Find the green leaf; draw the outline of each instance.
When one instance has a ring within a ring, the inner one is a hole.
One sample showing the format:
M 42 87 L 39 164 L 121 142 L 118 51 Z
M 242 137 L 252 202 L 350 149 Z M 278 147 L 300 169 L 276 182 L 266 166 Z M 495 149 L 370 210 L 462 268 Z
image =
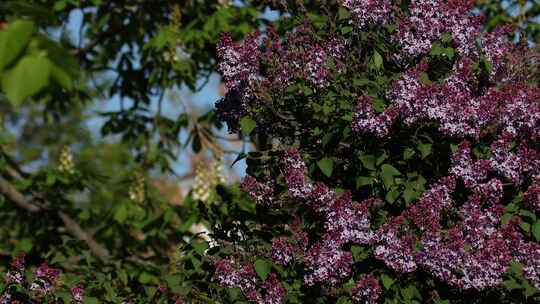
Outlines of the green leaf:
M 420 75 L 420 82 L 425 85 L 429 84 L 433 83 L 432 82 L 429 77 L 429 76 L 426 72 L 422 72 Z
M 396 168 L 391 165 L 387 164 L 383 164 L 381 167 L 381 176 L 382 180 L 386 187 L 387 188 L 394 184 L 394 176 L 398 176 L 402 174 L 396 169 Z
M 408 160 L 412 158 L 414 156 L 415 152 L 414 150 L 410 148 L 406 148 L 403 153 L 403 158 L 404 160 Z
M 441 41 L 445 43 L 448 43 L 452 41 L 452 37 L 451 33 L 448 33 L 446 32 L 441 35 Z
M 394 279 L 393 279 L 389 276 L 385 274 L 382 274 L 381 276 L 381 280 L 385 289 L 389 289 L 393 284 L 394 283 Z
M 538 292 L 538 290 L 526 281 L 524 281 L 523 284 L 524 289 L 524 293 L 525 297 L 530 297 Z
M 352 31 L 352 27 L 350 26 L 345 26 L 341 28 L 341 32 L 342 34 L 346 34 Z
M 65 89 L 70 90 L 73 88 L 73 82 L 71 76 L 65 71 L 59 67 L 53 64 L 51 64 L 51 77 L 61 86 Z
M 383 59 L 381 55 L 375 49 L 373 56 L 373 61 L 374 65 L 377 70 L 381 69 L 383 65 Z
M 503 286 L 508 290 L 521 289 L 521 285 L 515 280 L 512 278 L 508 279 L 510 280 L 506 280 L 503 282 Z
M 2 88 L 13 105 L 17 106 L 26 98 L 32 96 L 42 90 L 48 84 L 51 71 L 51 63 L 46 57 L 31 56 L 27 56 L 20 61 L 16 66 L 4 74 L 2 78 Z
M 320 160 L 317 163 L 318 166 L 324 174 L 328 177 L 329 177 L 332 175 L 333 169 L 333 160 L 330 158 L 324 158 Z
M 344 296 L 340 297 L 337 301 L 336 304 L 350 304 L 352 303 L 348 297 Z
M 182 281 L 182 276 L 180 275 L 166 275 L 164 278 L 167 283 L 167 286 L 172 289 L 178 286 L 179 286 Z
M 9 24 L 9 26 L 4 30 L 0 32 L 0 72 L 9 64 L 15 59 L 19 56 L 20 52 L 24 49 L 30 40 L 34 29 L 34 23 L 30 21 L 22 20 L 18 20 Z
M 540 221 L 536 221 L 532 226 L 531 233 L 532 231 L 532 234 L 537 241 L 540 241 Z
M 526 232 L 530 232 L 531 228 L 531 225 L 530 224 L 526 222 L 521 222 L 519 226 Z
M 351 13 L 346 9 L 345 8 L 340 6 L 338 10 L 338 18 L 339 20 L 348 19 L 351 17 Z
M 359 262 L 365 260 L 368 256 L 369 258 L 369 251 L 359 246 L 352 246 L 351 249 L 352 255 L 353 253 L 353 258 L 355 262 Z
M 410 285 L 405 288 L 402 288 L 400 291 L 403 297 L 410 300 L 414 298 L 420 298 L 420 295 L 416 287 L 412 285 Z
M 30 252 L 33 247 L 33 243 L 31 239 L 27 238 L 23 238 L 25 239 L 22 239 L 18 242 L 16 247 L 18 252 L 19 251 L 26 252 L 26 253 Z
M 412 188 L 408 187 L 407 186 L 403 192 L 403 198 L 404 198 L 406 203 L 409 203 L 415 200 L 418 196 L 418 194 Z
M 454 55 L 455 57 L 455 52 L 454 48 L 448 47 L 449 48 L 444 48 L 443 50 L 443 54 L 445 54 L 449 59 L 453 59 Z
M 389 191 L 388 191 L 385 197 L 386 200 L 390 203 L 391 203 L 395 202 L 398 198 L 400 194 L 400 193 L 397 189 L 393 189 Z
M 84 302 L 84 304 L 99 304 L 100 302 L 97 298 L 93 297 L 85 297 Z
M 146 284 L 158 282 L 157 277 L 152 274 L 145 271 L 144 271 L 139 275 L 138 280 L 141 284 Z
M 127 218 L 127 214 L 128 212 L 125 204 L 120 204 L 116 209 L 114 213 L 114 220 L 118 222 L 119 223 L 124 223 Z
M 209 246 L 207 242 L 202 241 L 202 242 L 195 241 L 191 244 L 195 251 L 200 255 L 204 255 L 205 250 L 209 248 Z
M 421 155 L 422 160 L 423 159 L 430 155 L 432 152 L 432 144 L 430 143 L 420 143 L 417 145 L 417 149 L 420 151 Z
M 356 180 L 356 187 L 359 188 L 366 185 L 372 185 L 374 180 L 374 178 L 370 176 L 358 176 Z
M 256 122 L 250 118 L 248 117 L 243 117 L 240 121 L 240 126 L 243 134 L 245 135 L 249 135 L 253 130 L 256 126 Z
M 375 165 L 376 159 L 374 155 L 362 154 L 359 158 L 365 168 L 369 170 L 376 170 Z
M 271 269 L 271 264 L 265 260 L 261 259 L 257 259 L 254 264 L 255 270 L 258 276 L 264 281 L 266 280 Z

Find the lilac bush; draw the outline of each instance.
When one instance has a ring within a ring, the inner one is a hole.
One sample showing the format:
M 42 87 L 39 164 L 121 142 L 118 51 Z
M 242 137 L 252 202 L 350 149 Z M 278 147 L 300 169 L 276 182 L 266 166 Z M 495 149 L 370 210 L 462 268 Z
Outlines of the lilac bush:
M 301 8 L 287 26 L 249 35 L 243 41 L 234 42 L 225 34 L 218 45 L 219 67 L 227 87 L 227 95 L 216 104 L 219 115 L 231 127 L 229 131 L 251 136 L 258 151 L 248 155 L 248 173 L 241 187 L 257 205 L 255 225 L 246 224 L 247 242 L 238 244 L 233 255 L 216 261 L 216 281 L 222 288 L 238 287 L 248 300 L 257 303 L 295 303 L 316 299 L 318 303 L 467 303 L 467 297 L 506 303 L 539 301 L 540 222 L 537 218 L 540 202 L 540 95 L 537 45 L 518 39 L 521 29 L 511 24 L 486 30 L 485 18 L 474 8 L 474 1 L 415 0 L 409 1 L 346 1 L 322 6 L 323 16 L 303 15 Z M 261 299 L 262 287 L 270 279 L 284 289 L 270 302 Z M 242 109 L 234 113 L 221 109 L 226 102 L 230 108 Z M 256 128 L 245 128 L 247 120 Z

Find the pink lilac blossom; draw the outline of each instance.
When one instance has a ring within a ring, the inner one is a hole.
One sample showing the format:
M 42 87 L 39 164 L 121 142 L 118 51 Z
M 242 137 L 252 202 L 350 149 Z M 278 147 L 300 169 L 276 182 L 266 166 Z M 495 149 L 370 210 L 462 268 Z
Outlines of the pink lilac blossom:
M 471 143 L 465 139 L 464 141 L 460 143 L 456 152 L 455 151 L 451 157 L 452 165 L 450 169 L 450 173 L 459 178 L 462 179 L 466 186 L 470 188 L 487 179 L 488 174 L 491 169 L 491 164 L 489 160 L 483 160 L 473 161 L 471 154 Z
M 216 264 L 216 268 L 214 278 L 220 285 L 221 287 L 228 288 L 239 288 L 247 299 L 251 302 L 258 304 L 282 304 L 286 295 L 286 291 L 282 284 L 278 279 L 276 273 L 270 273 L 266 280 L 261 285 L 257 280 L 257 275 L 254 268 L 251 264 L 241 264 L 230 258 L 220 260 Z M 264 291 L 263 293 L 257 293 L 257 287 Z
M 389 109 L 396 107 L 400 118 L 408 125 L 424 121 L 433 121 L 438 123 L 440 131 L 449 136 L 479 138 L 485 128 L 493 127 L 511 134 L 527 134 L 533 139 L 537 138 L 538 130 L 540 123 L 540 106 L 537 101 L 540 97 L 540 89 L 524 84 L 515 84 L 501 88 L 490 88 L 485 91 L 474 87 L 475 80 L 472 72 L 473 60 L 464 57 L 457 60 L 450 75 L 440 83 L 421 83 L 420 78 L 426 72 L 428 67 L 425 63 L 421 63 L 403 74 L 400 79 L 396 80 L 386 95 L 391 102 Z M 376 127 L 380 128 L 379 134 L 385 134 L 392 124 L 387 120 L 379 126 L 373 126 L 378 118 L 369 107 L 366 107 L 367 102 L 362 102 L 356 110 L 356 115 L 358 122 L 353 122 L 353 129 L 374 132 Z
M 369 25 L 374 25 L 387 23 L 391 17 L 391 11 L 392 5 L 389 0 L 340 0 L 340 4 L 344 7 L 350 10 L 352 19 L 351 21 L 356 27 L 361 29 Z
M 458 264 L 459 265 L 463 264 L 464 256 L 465 255 L 464 244 L 462 240 L 454 235 L 458 232 L 455 228 L 448 231 L 448 237 L 441 233 L 429 233 L 424 236 L 421 241 L 422 250 L 414 257 L 420 266 L 435 277 L 452 285 L 460 286 L 460 284 Z
M 0 304 L 13 304 L 17 303 L 12 300 L 12 294 L 8 292 L 4 293 L 0 296 Z
M 262 285 L 262 289 L 264 292 L 257 303 L 258 304 L 279 304 L 284 303 L 285 298 L 287 293 L 281 282 L 275 273 L 270 273 L 268 277 Z
M 23 272 L 12 270 L 11 270 L 7 272 L 5 276 L 5 280 L 7 284 L 21 284 L 25 281 L 25 277 Z
M 289 194 L 294 198 L 305 200 L 314 210 L 321 214 L 324 220 L 325 234 L 325 239 L 330 240 L 337 247 L 349 242 L 360 244 L 368 244 L 374 239 L 375 235 L 370 229 L 369 212 L 370 202 L 366 201 L 360 204 L 353 203 L 350 193 L 347 192 L 339 196 L 322 183 L 310 184 L 306 179 L 307 167 L 296 150 L 290 150 L 285 153 L 284 159 L 285 167 L 285 179 L 289 190 Z
M 264 182 L 260 182 L 255 178 L 251 176 L 247 175 L 243 180 L 241 186 L 242 190 L 250 196 L 256 203 L 267 206 L 271 206 L 274 200 L 273 191 L 274 193 L 274 185 L 272 181 Z
M 316 45 L 307 53 L 305 65 L 304 70 L 304 77 L 313 84 L 317 87 L 322 88 L 328 84 L 327 80 L 329 77 L 330 73 L 326 66 L 327 55 L 325 50 L 320 46 Z
M 307 272 L 304 278 L 305 283 L 310 286 L 320 283 L 336 285 L 351 275 L 351 269 L 353 261 L 351 252 L 345 251 L 339 248 L 337 244 L 331 240 L 324 240 L 324 241 L 317 243 L 308 250 L 305 257 L 306 271 Z
M 46 279 L 51 282 L 55 282 L 59 277 L 60 273 L 60 270 L 49 267 L 47 263 L 45 262 L 35 269 L 34 274 L 37 278 L 41 278 Z
M 226 258 L 228 259 L 223 259 L 217 262 L 215 271 L 214 278 L 222 287 L 231 288 L 238 288 L 245 294 L 255 291 L 256 287 L 256 273 L 254 268 L 250 264 L 242 265 L 231 258 Z
M 368 304 L 376 304 L 382 293 L 382 289 L 377 279 L 371 275 L 363 275 L 357 282 L 355 286 L 352 290 L 352 296 L 353 300 L 357 303 Z
M 415 271 L 417 268 L 417 264 L 414 258 L 414 249 L 417 239 L 411 232 L 400 233 L 400 227 L 405 219 L 402 215 L 388 220 L 377 232 L 377 244 L 374 250 L 374 256 L 385 263 L 387 267 L 399 273 L 409 273 Z
M 292 261 L 294 257 L 295 249 L 293 244 L 289 240 L 289 238 L 283 237 L 279 237 L 272 240 L 272 251 L 271 255 L 273 260 L 278 264 L 285 266 L 289 265 Z
M 492 178 L 492 179 L 485 183 L 480 184 L 476 185 L 473 189 L 473 194 L 477 196 L 481 201 L 488 205 L 499 204 L 503 196 L 503 184 L 500 180 L 496 178 Z
M 533 179 L 533 183 L 529 186 L 527 190 L 524 194 L 524 201 L 527 206 L 534 212 L 540 213 L 540 174 Z
M 424 63 L 421 63 L 401 74 L 401 78 L 393 82 L 391 88 L 387 93 L 387 98 L 398 106 L 402 117 L 406 124 L 410 124 L 414 122 L 414 114 L 421 110 L 420 106 L 416 106 L 418 96 L 418 92 L 422 87 L 423 85 L 420 81 L 420 75 L 428 70 L 428 65 Z
M 300 229 L 299 224 L 299 219 L 297 218 L 290 226 L 290 230 L 292 231 L 292 235 L 289 237 L 280 237 L 272 239 L 272 250 L 271 255 L 273 260 L 277 263 L 283 266 L 289 265 L 293 260 L 298 259 L 304 256 L 306 250 L 308 245 L 308 237 L 306 233 Z
M 359 204 L 353 203 L 350 193 L 346 192 L 336 199 L 325 214 L 325 230 L 327 235 L 332 237 L 332 238 L 339 246 L 349 242 L 357 244 L 368 244 L 372 242 L 374 238 L 374 234 L 370 227 L 369 205 L 363 203 Z
M 496 141 L 493 142 L 491 146 L 492 153 L 491 162 L 491 167 L 500 174 L 515 184 L 520 184 L 522 179 L 522 159 L 515 153 L 511 152 L 512 144 L 514 137 L 513 133 L 503 132 Z
M 327 50 L 319 43 L 314 40 L 311 32 L 304 26 L 300 26 L 295 32 L 287 34 L 283 43 L 279 43 L 279 47 L 270 48 L 268 53 L 264 55 L 268 65 L 272 67 L 267 76 L 271 84 L 278 88 L 283 88 L 288 86 L 296 79 L 306 79 L 318 88 L 324 88 L 328 83 L 330 73 L 327 67 Z
M 504 60 L 505 56 L 513 50 L 516 46 L 508 39 L 508 34 L 512 33 L 516 29 L 510 25 L 506 25 L 504 26 L 497 26 L 494 30 L 489 32 L 483 33 L 480 40 L 481 42 L 482 50 L 490 63 L 492 64 L 492 69 L 490 73 L 491 79 L 502 70 L 504 66 Z
M 522 241 L 519 246 L 516 254 L 516 258 L 523 266 L 523 273 L 524 277 L 531 281 L 534 286 L 538 289 L 540 289 L 540 244 L 531 242 L 526 242 Z
M 289 193 L 292 198 L 299 199 L 304 199 L 308 198 L 311 193 L 314 187 L 306 181 L 307 166 L 305 164 L 302 160 L 300 154 L 295 150 L 287 150 L 284 155 L 285 171 L 286 171 L 285 178 L 286 183 L 288 187 Z
M 336 68 L 336 73 L 341 73 L 345 70 L 346 66 L 345 59 L 348 53 L 350 45 L 349 41 L 344 38 L 340 37 L 333 37 L 325 43 L 324 48 L 326 52 L 328 59 L 332 59 L 334 64 Z
M 376 114 L 373 108 L 373 102 L 370 96 L 360 96 L 357 105 L 353 114 L 352 130 L 358 132 L 370 133 L 380 138 L 386 136 L 398 115 L 397 108 L 391 107 L 387 109 L 381 114 Z
M 421 241 L 422 249 L 416 254 L 416 260 L 418 264 L 439 279 L 461 288 L 481 290 L 500 285 L 503 274 L 507 271 L 509 264 L 512 259 L 511 242 L 505 238 L 504 230 L 497 228 L 503 208 L 499 205 L 483 210 L 476 195 L 471 200 L 464 204 L 460 211 L 463 221 L 454 227 L 448 230 L 446 234 L 441 230 L 428 233 L 424 235 Z
M 76 285 L 70 289 L 71 294 L 73 299 L 73 303 L 76 304 L 80 304 L 84 303 L 84 299 L 85 291 L 84 285 L 80 284 L 78 284 Z
M 349 213 L 352 205 L 349 194 L 337 195 L 322 183 L 311 186 L 305 179 L 306 168 L 297 152 L 291 150 L 286 158 L 290 164 L 287 173 L 295 175 L 293 188 L 310 189 L 300 197 L 322 214 L 325 221 L 325 231 L 322 242 L 317 243 L 307 251 L 305 259 L 307 273 L 305 277 L 306 284 L 322 283 L 334 285 L 345 279 L 350 273 L 350 255 L 339 247 L 348 242 L 374 245 L 374 256 L 399 273 L 410 273 L 421 267 L 440 279 L 460 288 L 482 290 L 500 285 L 503 274 L 507 271 L 510 261 L 523 254 L 524 249 L 531 251 L 526 245 L 516 253 L 512 251 L 516 246 L 516 237 L 507 237 L 506 228 L 500 226 L 500 219 L 504 208 L 498 203 L 502 197 L 502 182 L 494 178 L 484 183 L 485 177 L 479 178 L 469 185 L 472 191 L 468 201 L 460 208 L 459 213 L 462 221 L 446 231 L 440 225 L 443 210 L 454 208 L 451 194 L 456 187 L 455 177 L 451 176 L 443 178 L 426 192 L 417 203 L 412 205 L 399 216 L 390 219 L 373 235 L 369 229 L 368 202 L 357 205 L 363 209 L 359 218 Z M 347 234 L 342 233 L 347 229 L 367 234 L 359 241 Z M 456 153 L 466 155 L 469 151 L 468 143 L 463 143 Z M 464 161 L 468 163 L 472 162 L 471 158 L 455 156 L 456 161 Z M 530 278 L 535 274 L 534 264 L 528 268 Z M 420 239 L 413 232 L 411 223 L 420 231 Z M 332 261 L 332 265 L 337 267 L 333 273 L 329 268 L 327 261 Z M 321 195 L 324 199 L 316 201 L 315 195 Z M 355 229 L 356 225 L 360 225 L 361 229 Z
M 433 42 L 441 38 L 444 33 L 450 33 L 454 41 L 460 54 L 467 55 L 474 54 L 474 39 L 480 35 L 481 18 L 470 13 L 474 6 L 474 2 L 469 0 L 454 0 L 450 1 L 440 0 L 412 0 L 409 7 L 410 14 L 404 18 L 398 19 L 398 25 L 394 40 L 402 46 L 403 57 L 414 57 L 418 55 L 423 54 L 430 50 Z
M 6 274 L 5 279 L 7 284 L 22 284 L 24 283 L 26 279 L 24 274 L 25 270 L 25 254 L 19 254 L 10 264 L 11 268 Z
M 224 79 L 227 90 L 230 90 L 237 87 L 241 82 L 249 82 L 259 77 L 259 64 L 261 56 L 261 52 L 259 42 L 259 33 L 255 32 L 247 36 L 242 44 L 234 43 L 231 35 L 226 33 L 222 35 L 217 45 L 218 65 L 218 70 Z
M 477 137 L 479 132 L 474 123 L 476 120 L 475 103 L 471 103 L 472 97 L 472 92 L 466 85 L 468 78 L 471 74 L 471 69 L 472 61 L 465 59 L 461 59 L 456 62 L 452 74 L 442 84 L 436 83 L 430 83 L 422 84 L 419 79 L 421 74 L 427 72 L 427 66 L 423 62 L 409 72 L 405 73 L 402 79 L 397 81 L 391 90 L 388 94 L 390 100 L 398 106 L 399 112 L 406 124 L 410 125 L 417 122 L 426 121 L 435 121 L 439 123 L 439 129 L 444 133 L 453 136 L 470 136 Z
M 416 204 L 410 206 L 405 213 L 408 218 L 411 219 L 415 226 L 423 232 L 431 232 L 433 233 L 441 229 L 440 220 L 443 209 L 452 205 L 453 201 L 451 197 L 451 194 L 455 188 L 456 184 L 455 179 L 451 177 L 441 179 L 438 183 L 433 186 L 426 192 L 422 196 Z
M 60 270 L 49 267 L 47 263 L 45 262 L 35 269 L 34 274 L 35 278 L 30 286 L 30 290 L 40 295 L 44 295 L 49 293 L 52 291 L 58 280 L 60 275 Z

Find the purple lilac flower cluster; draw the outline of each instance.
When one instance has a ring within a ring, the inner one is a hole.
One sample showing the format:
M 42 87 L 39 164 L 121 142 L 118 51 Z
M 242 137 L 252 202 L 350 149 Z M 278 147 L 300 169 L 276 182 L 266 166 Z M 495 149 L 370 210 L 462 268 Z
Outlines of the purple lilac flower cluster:
M 283 159 L 286 173 L 285 178 L 289 191 L 289 195 L 293 198 L 301 200 L 310 206 L 316 212 L 323 216 L 325 232 L 321 239 L 307 250 L 305 258 L 306 270 L 305 281 L 309 286 L 318 283 L 328 283 L 334 286 L 350 275 L 352 263 L 352 254 L 341 249 L 342 245 L 349 242 L 364 244 L 370 243 L 374 236 L 370 229 L 369 212 L 369 202 L 364 202 L 360 204 L 353 203 L 349 192 L 339 195 L 322 183 L 312 184 L 306 180 L 307 167 L 296 150 L 287 150 Z
M 217 45 L 218 63 L 218 70 L 223 78 L 227 92 L 225 97 L 216 102 L 220 120 L 227 122 L 230 132 L 236 132 L 238 128 L 238 122 L 242 116 L 246 115 L 251 107 L 256 107 L 259 103 L 257 92 L 271 88 L 282 91 L 294 81 L 301 79 L 312 85 L 315 90 L 325 88 L 331 80 L 331 65 L 339 72 L 344 69 L 344 59 L 348 45 L 347 41 L 339 36 L 327 41 L 316 41 L 308 27 L 300 26 L 293 33 L 288 33 L 282 42 L 273 28 L 269 28 L 267 35 L 263 37 L 258 33 L 251 34 L 241 43 L 236 43 L 229 34 L 223 34 Z
M 271 255 L 273 260 L 278 264 L 284 266 L 288 266 L 291 262 L 295 260 L 299 260 L 304 257 L 309 241 L 306 233 L 300 229 L 299 224 L 299 220 L 297 217 L 294 222 L 290 225 L 290 229 L 293 235 L 285 237 L 285 236 L 274 238 L 272 241 L 272 251 Z
M 468 170 L 451 170 L 460 174 L 443 178 L 424 193 L 417 203 L 411 205 L 400 215 L 391 218 L 375 232 L 370 229 L 369 212 L 369 204 L 353 204 L 348 193 L 339 196 L 326 187 L 311 185 L 303 175 L 306 169 L 297 152 L 290 150 L 285 154 L 284 160 L 288 169 L 286 173 L 291 197 L 301 200 L 324 215 L 326 232 L 306 253 L 305 261 L 306 271 L 305 282 L 309 285 L 320 283 L 335 285 L 351 275 L 352 256 L 341 248 L 346 243 L 373 245 L 375 257 L 397 272 L 408 273 L 423 268 L 441 280 L 460 288 L 482 290 L 500 285 L 504 274 L 513 260 L 523 262 L 528 271 L 526 276 L 536 285 L 540 280 L 537 276 L 536 262 L 523 259 L 526 254 L 536 255 L 537 244 L 524 241 L 520 233 L 509 234 L 507 226 L 501 224 L 503 208 L 500 202 L 502 195 L 502 183 L 496 178 L 484 182 L 485 177 L 471 178 Z M 456 187 L 456 178 L 461 178 L 462 171 L 466 173 L 463 179 L 472 192 L 468 200 L 458 209 L 451 196 Z M 449 228 L 443 228 L 441 223 L 444 210 L 456 210 L 461 221 Z M 465 159 L 467 163 L 471 162 L 467 142 L 463 142 L 453 160 Z
M 241 186 L 242 190 L 250 196 L 256 203 L 267 206 L 271 206 L 274 201 L 274 186 L 272 181 L 265 182 L 261 182 L 257 181 L 257 179 L 253 177 L 248 175 L 243 180 Z
M 398 19 L 398 23 L 397 32 L 393 39 L 402 46 L 403 56 L 412 57 L 425 53 L 430 50 L 433 42 L 441 38 L 444 33 L 451 34 L 459 52 L 464 55 L 471 54 L 474 50 L 474 39 L 480 34 L 481 18 L 477 16 L 474 16 L 470 13 L 474 6 L 474 1 L 468 0 L 412 0 L 409 9 L 409 15 L 404 18 Z
M 238 87 L 243 82 L 249 82 L 259 78 L 259 69 L 261 54 L 259 38 L 259 33 L 253 33 L 248 35 L 242 44 L 235 43 L 229 34 L 223 34 L 217 45 L 217 52 L 219 60 L 218 65 L 218 70 L 224 79 L 227 91 Z
M 352 129 L 357 132 L 361 132 L 365 131 L 371 133 L 376 136 L 381 138 L 385 136 L 389 133 L 390 128 L 393 124 L 399 113 L 398 114 L 397 108 L 393 107 L 388 109 L 378 116 L 373 109 L 373 102 L 371 96 L 359 96 L 353 119 Z
M 534 139 L 539 139 L 538 125 L 540 121 L 540 106 L 537 101 L 540 97 L 540 88 L 512 81 L 511 66 L 506 60 L 516 49 L 515 45 L 506 37 L 514 28 L 502 25 L 491 32 L 480 32 L 481 18 L 470 13 L 474 3 L 468 0 L 452 1 L 430 0 L 411 1 L 408 16 L 399 18 L 396 39 L 403 47 L 403 52 L 409 56 L 425 53 L 430 49 L 434 41 L 440 39 L 443 33 L 450 33 L 461 56 L 455 63 L 450 75 L 440 82 L 425 82 L 420 79 L 425 76 L 429 66 L 423 61 L 407 71 L 397 80 L 386 94 L 391 105 L 383 112 L 377 115 L 373 109 L 370 97 L 361 96 L 354 114 L 353 129 L 358 132 L 370 133 L 380 137 L 385 137 L 398 117 L 408 125 L 423 121 L 434 121 L 438 123 L 440 131 L 450 136 L 479 138 L 485 128 L 495 126 L 500 130 L 514 134 L 524 134 Z M 496 83 L 488 88 L 479 88 L 477 76 L 474 72 L 474 65 L 480 58 L 483 53 L 491 65 L 490 81 Z M 480 40 L 480 47 L 475 43 Z
M 351 12 L 352 22 L 354 25 L 361 29 L 370 24 L 382 24 L 386 23 L 390 20 L 391 16 L 391 1 L 387 0 L 341 0 L 340 4 Z
M 382 293 L 382 289 L 377 279 L 371 275 L 363 275 L 357 282 L 355 286 L 352 291 L 352 297 L 357 303 L 368 304 L 374 304 L 378 303 L 378 300 Z
M 45 262 L 35 269 L 34 274 L 35 279 L 30 286 L 30 290 L 42 296 L 46 295 L 52 291 L 59 278 L 60 270 L 49 267 L 47 263 Z
M 513 135 L 522 134 L 533 139 L 538 139 L 540 135 L 537 127 L 540 123 L 540 106 L 537 101 L 540 97 L 540 88 L 522 84 L 504 85 L 498 88 L 494 87 L 488 89 L 485 94 L 478 96 L 472 71 L 473 61 L 466 58 L 461 58 L 456 63 L 451 75 L 441 83 L 422 83 L 420 76 L 427 71 L 427 65 L 423 63 L 404 73 L 400 79 L 396 81 L 387 95 L 392 104 L 380 114 L 375 114 L 368 97 L 361 97 L 354 114 L 353 129 L 361 133 L 371 133 L 383 138 L 389 131 L 398 116 L 407 125 L 425 121 L 433 121 L 438 123 L 441 132 L 450 136 L 480 138 L 484 129 L 491 127 Z
M 80 304 L 84 303 L 85 290 L 84 285 L 79 283 L 70 289 L 71 294 L 73 299 L 73 303 L 76 304 Z
M 309 28 L 305 26 L 299 26 L 295 32 L 287 33 L 283 42 L 278 42 L 276 38 L 266 41 L 270 45 L 264 61 L 267 66 L 271 67 L 266 76 L 270 87 L 282 89 L 291 84 L 295 80 L 302 79 L 313 85 L 315 89 L 321 89 L 328 85 L 331 78 L 330 68 L 328 63 L 331 59 L 339 64 L 336 65 L 339 71 L 340 62 L 345 55 L 345 51 L 347 47 L 347 42 L 341 38 L 337 38 L 331 39 L 326 42 L 320 42 L 315 40 Z
M 29 282 L 26 277 L 25 256 L 24 254 L 19 254 L 11 263 L 11 269 L 6 273 L 5 278 L 7 285 L 15 284 L 20 286 L 28 292 L 29 296 L 33 299 L 41 302 L 42 299 L 54 293 L 59 284 L 60 270 L 51 267 L 45 262 L 43 263 L 33 271 L 33 279 Z M 70 289 L 72 297 L 72 304 L 83 304 L 85 291 L 83 284 L 78 284 Z M 12 294 L 13 289 L 6 288 L 0 296 L 0 304 L 12 304 L 19 303 L 14 294 Z
M 214 276 L 214 280 L 218 282 L 221 287 L 230 288 L 239 288 L 247 299 L 251 302 L 258 304 L 282 304 L 287 292 L 275 273 L 270 273 L 264 282 L 260 283 L 257 279 L 257 275 L 252 264 L 243 264 L 231 258 L 218 260 L 215 266 L 216 268 Z M 263 291 L 262 293 L 257 292 L 257 287 Z
M 534 178 L 534 181 L 524 194 L 524 200 L 530 209 L 536 212 L 540 213 L 540 175 Z

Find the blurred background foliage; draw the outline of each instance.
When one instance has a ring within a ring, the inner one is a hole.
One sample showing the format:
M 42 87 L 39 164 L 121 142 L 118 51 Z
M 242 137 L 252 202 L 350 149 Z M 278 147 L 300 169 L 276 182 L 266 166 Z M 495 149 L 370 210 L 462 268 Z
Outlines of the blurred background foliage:
M 237 39 L 257 29 L 263 31 L 272 22 L 278 29 L 290 26 L 295 11 L 308 11 L 316 21 L 318 2 L 336 3 L 332 0 L 305 1 L 153 0 L 21 0 L 0 2 L 0 264 L 4 269 L 17 252 L 27 252 L 30 265 L 37 265 L 44 260 L 63 271 L 64 281 L 83 281 L 88 288 L 88 303 L 163 303 L 174 300 L 177 295 L 187 295 L 195 302 L 205 303 L 204 296 L 196 291 L 187 279 L 205 271 L 202 261 L 211 233 L 232 235 L 247 223 L 234 220 L 240 218 L 253 218 L 256 208 L 240 191 L 236 182 L 243 173 L 241 163 L 231 166 L 257 148 L 256 140 L 228 134 L 212 110 L 213 102 L 223 93 L 215 72 L 215 45 L 221 32 L 229 32 Z M 512 1 L 478 0 L 478 7 L 489 19 L 488 26 L 511 23 L 518 25 L 524 31 L 520 38 L 527 43 L 537 43 L 540 36 L 539 12 L 540 4 L 536 1 Z

